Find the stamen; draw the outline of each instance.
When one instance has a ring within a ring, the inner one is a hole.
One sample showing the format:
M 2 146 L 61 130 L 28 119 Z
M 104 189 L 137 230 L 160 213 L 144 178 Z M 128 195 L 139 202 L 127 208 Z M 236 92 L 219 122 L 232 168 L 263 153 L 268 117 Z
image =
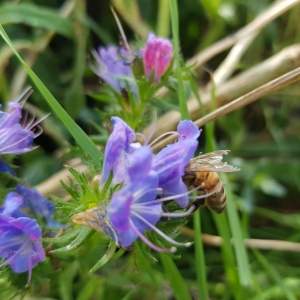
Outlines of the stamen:
M 27 124 L 27 129 L 31 129 L 30 130 L 41 123 L 41 122 L 47 118 L 51 113 L 48 114 L 38 119 L 33 123 L 32 123 L 30 127 L 29 128 Z
M 26 129 L 30 128 L 31 124 L 33 124 L 35 118 L 35 114 L 32 108 L 28 106 L 26 106 L 25 111 L 24 117 L 22 121 L 22 126 L 25 130 Z M 30 115 L 29 113 L 30 110 Z
M 22 128 L 24 128 L 26 123 L 28 119 L 28 112 L 26 109 L 22 117 L 22 125 L 21 123 Z
M 39 136 L 43 133 L 43 131 L 42 127 L 38 126 L 36 127 L 37 129 L 37 131 L 33 133 L 35 133 L 35 138 Z
M 200 186 L 198 187 L 197 187 L 184 193 L 173 195 L 166 197 L 153 200 L 147 201 L 149 202 L 143 202 L 145 203 L 141 204 L 145 206 L 157 203 L 157 201 L 162 202 L 164 202 L 176 199 L 177 198 L 179 198 L 183 196 L 188 195 L 196 191 L 202 187 Z M 206 198 L 207 196 L 205 195 L 201 195 L 200 198 Z M 208 196 L 211 194 L 207 194 Z M 191 197 L 190 195 L 189 198 Z
M 172 134 L 176 134 L 178 137 L 178 133 L 175 131 L 170 131 L 168 132 L 167 132 L 161 135 L 152 141 L 149 145 L 150 147 L 154 144 L 159 140 L 165 136 L 168 135 Z
M 29 85 L 28 87 L 26 87 L 22 94 L 10 102 L 18 102 L 22 107 L 26 101 L 31 94 L 32 94 L 33 90 Z
M 195 208 L 194 206 L 190 206 L 190 207 L 186 212 L 176 213 L 177 212 L 173 213 L 169 213 L 163 212 L 161 215 L 165 217 L 173 217 L 171 218 L 177 217 L 181 217 L 179 218 L 189 216 L 190 214 L 194 212 Z
M 25 286 L 25 288 L 28 288 L 29 284 L 30 280 L 31 282 L 32 272 L 32 261 L 29 257 L 29 262 L 28 266 L 29 264 L 28 274 L 28 278 L 27 282 Z
M 151 248 L 158 252 L 174 253 L 177 250 L 176 247 L 166 248 L 161 248 L 155 245 L 146 238 L 136 227 L 132 221 L 133 220 L 130 220 L 130 224 L 135 233 L 141 238 L 141 240 Z
M 144 213 L 148 214 L 157 215 L 165 217 L 180 217 L 180 218 L 188 216 L 195 210 L 195 207 L 190 207 L 187 211 L 183 212 L 165 213 L 167 212 L 154 212 L 144 207 L 146 206 L 140 205 L 134 205 L 134 211 L 140 213 Z
M 157 233 L 167 241 L 172 244 L 176 245 L 177 246 L 183 246 L 187 247 L 191 246 L 192 243 L 191 242 L 185 243 L 181 243 L 176 241 L 172 239 L 168 236 L 165 234 L 155 226 L 149 222 L 144 218 L 140 215 L 134 212 L 131 213 L 141 220 Z
M 137 201 L 143 196 L 147 193 L 154 191 L 158 192 L 157 193 L 157 194 L 161 194 L 163 193 L 163 189 L 161 188 L 155 188 L 151 189 L 147 189 L 149 190 L 143 189 L 144 190 L 139 190 L 136 192 L 135 192 L 133 196 L 134 200 L 133 202 Z

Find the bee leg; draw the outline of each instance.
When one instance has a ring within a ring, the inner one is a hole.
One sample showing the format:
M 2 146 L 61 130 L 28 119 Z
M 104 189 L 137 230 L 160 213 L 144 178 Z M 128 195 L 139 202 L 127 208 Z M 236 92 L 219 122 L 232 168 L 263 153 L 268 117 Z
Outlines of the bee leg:
M 195 208 L 194 212 L 195 211 L 200 208 L 205 206 L 205 200 L 207 199 L 198 199 L 194 201 L 189 207 L 194 206 Z

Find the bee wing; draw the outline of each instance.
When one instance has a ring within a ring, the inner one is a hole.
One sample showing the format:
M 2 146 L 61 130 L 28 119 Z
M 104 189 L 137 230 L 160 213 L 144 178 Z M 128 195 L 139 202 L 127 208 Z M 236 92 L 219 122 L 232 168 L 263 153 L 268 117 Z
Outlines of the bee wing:
M 222 162 L 223 156 L 223 155 L 228 154 L 229 150 L 219 150 L 217 151 L 211 152 L 204 154 L 202 154 L 192 159 L 191 160 L 185 169 L 186 174 L 187 173 L 202 172 L 235 172 L 240 170 L 240 169 L 230 165 L 226 162 Z

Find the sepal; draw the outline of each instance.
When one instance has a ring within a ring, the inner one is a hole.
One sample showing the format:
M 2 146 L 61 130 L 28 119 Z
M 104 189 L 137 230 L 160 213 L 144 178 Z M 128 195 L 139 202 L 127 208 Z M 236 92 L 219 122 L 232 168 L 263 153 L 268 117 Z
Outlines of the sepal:
M 50 251 L 52 254 L 56 254 L 66 252 L 68 252 L 72 250 L 76 250 L 78 248 L 82 245 L 94 235 L 95 231 L 92 230 L 92 229 L 85 227 L 81 227 L 78 235 L 77 236 L 71 243 L 64 247 Z

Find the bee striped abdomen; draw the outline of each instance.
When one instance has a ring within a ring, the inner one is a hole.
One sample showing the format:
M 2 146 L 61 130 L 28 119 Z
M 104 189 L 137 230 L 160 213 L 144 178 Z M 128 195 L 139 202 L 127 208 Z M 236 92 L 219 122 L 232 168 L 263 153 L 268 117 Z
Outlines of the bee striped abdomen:
M 206 205 L 211 209 L 217 212 L 217 213 L 221 213 L 224 209 L 226 204 L 226 197 L 222 182 L 219 177 L 219 175 L 215 172 L 197 172 L 195 177 L 194 186 L 199 187 L 199 194 L 206 194 L 214 192 L 214 194 L 209 196 L 205 199 L 205 205 Z
M 217 172 L 235 172 L 240 170 L 222 161 L 223 155 L 228 153 L 228 150 L 218 150 L 210 153 L 202 154 L 190 160 L 189 164 L 186 166 L 184 175 L 182 178 L 187 187 L 190 188 L 192 187 L 197 188 L 197 193 L 204 198 L 200 198 L 196 200 L 192 203 L 197 208 L 204 206 L 206 206 L 220 214 L 224 209 L 226 205 L 226 196 L 223 184 Z M 205 194 L 207 197 L 205 198 Z

